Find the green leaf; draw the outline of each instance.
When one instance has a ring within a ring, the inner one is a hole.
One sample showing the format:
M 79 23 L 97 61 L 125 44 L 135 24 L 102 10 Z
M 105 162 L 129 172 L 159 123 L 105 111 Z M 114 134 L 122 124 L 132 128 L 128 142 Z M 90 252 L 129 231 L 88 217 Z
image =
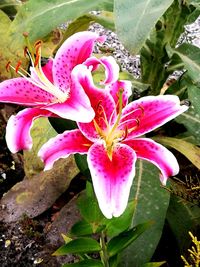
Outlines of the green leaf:
M 85 155 L 75 154 L 75 160 L 78 167 L 82 174 L 87 177 L 91 177 L 90 172 L 87 161 L 87 155 Z
M 44 165 L 40 158 L 37 155 L 39 150 L 43 144 L 47 142 L 50 138 L 55 137 L 57 133 L 56 132 L 52 127 L 49 122 L 47 118 L 37 118 L 39 119 L 35 120 L 33 125 L 31 129 L 31 134 L 33 141 L 33 146 L 31 150 L 29 151 L 24 151 L 24 167 L 25 173 L 28 178 L 30 178 L 44 169 Z M 46 134 L 44 136 L 43 132 L 44 133 Z
M 19 61 L 19 56 L 21 56 L 23 52 L 23 48 L 21 51 L 21 47 L 17 41 L 15 44 L 15 53 L 11 48 L 11 41 L 8 35 L 8 30 L 12 22 L 11 21 L 9 17 L 1 10 L 0 11 L 0 35 L 2 36 L 0 50 L 0 58 L 1 62 L 0 67 L 0 82 L 6 79 L 14 77 L 17 74 L 13 71 L 7 71 L 6 69 L 6 65 L 7 65 L 9 61 L 15 62 Z M 27 60 L 24 58 L 20 58 L 22 62 L 24 68 L 26 63 L 27 65 Z
M 195 84 L 200 82 L 200 74 L 199 76 L 200 70 L 200 48 L 191 44 L 187 44 L 185 43 L 181 45 L 176 49 L 173 49 L 168 46 L 167 47 L 168 54 L 171 56 L 174 54 L 178 55 L 184 64 L 184 65 L 188 72 L 188 74 Z
M 70 231 L 70 235 L 76 236 L 80 236 L 93 234 L 93 230 L 90 224 L 87 222 L 83 220 L 81 221 L 79 221 L 73 225 Z
M 103 267 L 103 265 L 101 261 L 91 259 L 88 259 L 81 261 L 77 263 L 67 264 L 62 265 L 62 267 Z
M 87 189 L 88 187 L 92 187 L 88 181 L 86 188 L 86 192 L 83 192 L 81 196 L 79 198 L 77 202 L 78 207 L 81 214 L 85 221 L 86 221 L 91 224 L 93 231 L 94 234 L 98 229 L 99 231 L 99 227 L 102 226 L 102 222 L 105 218 L 102 213 L 99 207 L 98 203 L 94 194 L 93 189 Z M 88 204 L 89 202 L 89 206 Z
M 56 256 L 58 256 L 65 255 L 69 253 L 75 254 L 82 253 L 86 253 L 97 252 L 101 250 L 101 247 L 99 243 L 95 240 L 91 238 L 81 237 L 83 238 L 78 238 L 73 240 L 62 246 L 58 249 L 51 255 Z
M 133 200 L 129 202 L 126 209 L 123 214 L 119 217 L 115 218 L 114 216 L 112 219 L 106 219 L 102 222 L 106 224 L 106 232 L 109 237 L 111 237 L 117 235 L 126 230 L 130 227 L 135 207 L 136 204 L 134 200 Z
M 22 3 L 16 0 L 1 0 L 0 5 L 0 9 L 4 11 L 10 18 L 13 18 L 17 12 L 19 8 L 22 4 Z
M 117 254 L 127 247 L 128 246 L 134 241 L 147 229 L 152 225 L 152 222 L 145 222 L 147 223 L 140 224 L 133 228 L 127 231 L 125 231 L 121 233 L 117 236 L 113 238 L 108 242 L 107 249 L 109 256 L 111 257 Z
M 200 86 L 193 85 L 192 82 L 187 86 L 188 88 L 188 95 L 189 99 L 191 102 L 193 106 L 196 113 L 200 116 L 200 104 L 199 106 L 200 100 Z
M 196 167 L 200 169 L 200 148 L 186 141 L 180 139 L 169 137 L 161 137 L 157 136 L 159 137 L 154 137 L 153 139 L 164 145 L 169 146 L 177 150 L 190 160 Z
M 121 0 L 114 0 L 114 13 L 116 20 L 116 30 L 119 37 L 127 49 L 133 54 L 137 54 L 140 49 L 146 40 L 149 36 L 151 31 L 155 24 L 158 20 L 172 3 L 174 0 L 125 0 L 127 1 Z
M 195 138 L 197 146 L 198 145 L 200 145 L 200 115 L 196 113 L 193 107 L 189 107 L 191 108 L 186 112 L 183 113 L 176 118 L 176 120 L 178 123 L 182 123 L 187 129 Z
M 161 261 L 163 262 L 153 262 L 147 263 L 141 266 L 142 267 L 159 267 L 163 265 L 163 264 L 167 262 L 165 261 Z
M 127 248 L 126 248 L 122 254 L 122 258 L 119 266 L 126 267 L 139 267 L 143 264 L 150 261 L 153 254 L 156 248 L 161 236 L 169 201 L 170 196 L 168 192 L 162 188 L 159 178 L 159 171 L 154 165 L 142 160 L 138 160 L 136 167 L 136 173 L 131 190 L 130 199 L 136 199 L 136 205 L 132 220 L 132 226 L 137 225 L 146 221 L 152 220 L 154 223 L 151 228 L 146 231 L 134 242 Z
M 188 16 L 193 12 L 188 8 L 187 4 L 182 3 L 181 6 L 179 1 L 175 0 L 171 6 L 167 10 L 162 17 L 161 17 L 152 30 L 149 38 L 144 45 L 141 50 L 141 65 L 142 81 L 146 83 L 151 85 L 151 90 L 147 91 L 149 95 L 155 95 L 159 94 L 161 89 L 168 78 L 169 74 L 173 72 L 175 67 L 174 64 L 176 63 L 177 68 L 177 62 L 173 62 L 173 66 L 171 66 L 166 69 L 166 64 L 168 65 L 170 58 L 167 54 L 165 46 L 167 42 L 171 47 L 175 47 L 180 36 L 184 31 L 184 25 L 186 24 Z M 181 61 L 181 67 L 183 67 L 183 63 Z M 180 64 L 180 58 L 179 61 Z
M 50 32 L 61 24 L 67 21 L 72 20 L 90 11 L 95 10 L 105 10 L 112 11 L 113 0 L 95 0 L 91 1 L 79 0 L 74 1 L 68 0 L 56 0 L 52 1 L 44 0 L 30 0 L 24 4 L 19 11 L 12 24 L 12 27 L 10 28 L 9 33 L 13 40 L 12 47 L 14 47 L 16 42 L 21 42 L 23 45 L 23 40 L 22 36 L 23 32 L 28 32 L 29 34 L 30 41 L 33 42 L 44 37 Z

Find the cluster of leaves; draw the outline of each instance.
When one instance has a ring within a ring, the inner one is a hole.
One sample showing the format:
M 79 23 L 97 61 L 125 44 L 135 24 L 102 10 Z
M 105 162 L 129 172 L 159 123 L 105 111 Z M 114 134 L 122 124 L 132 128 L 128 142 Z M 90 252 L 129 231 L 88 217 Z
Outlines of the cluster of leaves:
M 118 218 L 106 219 L 102 214 L 98 206 L 98 204 L 95 198 L 91 184 L 88 182 L 86 190 L 79 198 L 77 203 L 82 217 L 83 219 L 73 225 L 68 236 L 64 236 L 65 244 L 56 251 L 55 251 L 53 255 L 58 256 L 65 255 L 68 253 L 76 254 L 80 259 L 79 263 L 67 264 L 62 266 L 84 266 L 101 267 L 106 266 L 117 267 L 119 263 L 119 256 L 122 251 L 132 243 L 146 230 L 152 225 L 151 221 L 139 224 L 135 227 L 131 227 L 133 214 L 135 207 L 135 201 L 130 201 L 125 212 Z M 161 266 L 163 262 L 158 263 L 151 263 L 151 265 L 143 265 L 143 267 L 148 266 L 156 267 L 157 266 Z M 95 259 L 93 254 L 99 252 L 99 257 L 102 260 Z M 100 240 L 100 243 L 97 241 Z
M 168 93 L 178 95 L 181 100 L 189 99 L 191 106 L 189 111 L 179 116 L 176 120 L 176 125 L 184 124 L 184 132 L 168 133 L 163 129 L 164 137 L 156 133 L 153 138 L 157 141 L 176 150 L 187 158 L 196 168 L 200 169 L 199 159 L 200 155 L 200 82 L 199 78 L 200 68 L 200 48 L 187 43 L 177 45 L 185 25 L 194 22 L 200 14 L 200 0 L 194 0 L 96 0 L 92 1 L 78 0 L 74 1 L 68 0 L 30 0 L 25 2 L 13 0 L 2 0 L 0 4 L 0 31 L 2 38 L 0 49 L 0 81 L 8 78 L 16 74 L 7 72 L 4 66 L 11 60 L 15 62 L 22 61 L 25 67 L 29 65 L 23 54 L 23 49 L 25 45 L 23 34 L 28 33 L 30 42 L 34 43 L 37 39 L 42 39 L 44 43 L 43 56 L 48 57 L 53 55 L 65 39 L 76 32 L 88 29 L 89 25 L 96 22 L 116 32 L 122 42 L 129 52 L 134 55 L 139 54 L 141 61 L 141 78 L 137 80 L 129 74 L 121 73 L 122 77 L 127 77 L 132 81 L 133 87 L 137 89 L 141 95 L 154 95 Z M 107 235 L 111 239 L 105 244 L 111 266 L 159 266 L 161 265 L 143 265 L 150 261 L 160 239 L 164 223 L 167 220 L 179 246 L 180 251 L 184 250 L 188 241 L 186 233 L 190 230 L 195 233 L 199 225 L 199 209 L 198 205 L 192 205 L 185 201 L 178 202 L 176 196 L 170 196 L 167 191 L 161 188 L 158 179 L 159 174 L 156 168 L 146 162 L 138 161 L 137 172 L 131 192 L 130 200 L 136 200 L 133 211 L 133 201 L 122 218 L 106 221 L 98 211 L 96 201 L 92 198 L 90 211 L 84 206 L 89 200 L 83 201 L 84 197 L 79 202 L 79 206 L 83 220 L 72 227 L 71 233 L 74 239 L 63 246 L 54 254 L 71 253 L 79 254 L 82 260 L 74 266 L 102 266 L 101 262 L 91 258 L 84 253 L 99 252 L 103 262 L 105 255 L 103 251 L 103 245 L 87 236 L 93 234 Z M 75 126 L 61 120 L 55 130 L 62 131 L 66 128 L 70 129 Z M 88 171 L 84 159 L 78 158 L 77 162 L 84 174 L 88 177 Z M 146 226 L 145 221 L 154 220 L 154 225 L 144 233 Z M 174 71 L 178 71 L 182 74 L 169 82 Z M 100 15 L 93 15 L 87 12 L 97 10 L 102 11 Z M 71 21 L 66 29 L 58 26 L 67 21 Z M 30 169 L 30 163 L 26 164 L 26 169 Z M 74 176 L 70 175 L 71 180 L 77 173 L 76 169 Z M 61 192 L 67 189 L 65 185 Z M 117 257 L 120 252 L 121 258 Z M 24 208 L 20 207 L 22 213 Z M 141 237 L 135 239 L 142 233 Z M 37 141 L 40 145 L 41 140 Z

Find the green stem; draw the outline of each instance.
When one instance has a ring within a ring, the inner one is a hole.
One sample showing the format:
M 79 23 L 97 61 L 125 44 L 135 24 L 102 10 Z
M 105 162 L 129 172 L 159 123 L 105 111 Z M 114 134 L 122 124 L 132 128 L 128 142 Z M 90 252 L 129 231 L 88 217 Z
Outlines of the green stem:
M 101 256 L 104 266 L 105 267 L 109 267 L 109 261 L 108 261 L 109 259 L 106 246 L 105 239 L 105 235 L 103 231 L 101 231 L 100 239 L 102 248 L 102 256 Z

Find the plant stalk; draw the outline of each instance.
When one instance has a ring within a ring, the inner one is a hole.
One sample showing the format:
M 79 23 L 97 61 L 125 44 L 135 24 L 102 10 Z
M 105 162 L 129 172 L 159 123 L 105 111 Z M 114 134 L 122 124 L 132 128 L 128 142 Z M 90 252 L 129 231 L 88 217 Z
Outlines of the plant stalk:
M 109 267 L 109 260 L 108 262 L 109 258 L 108 253 L 107 254 L 107 249 L 105 241 L 105 235 L 103 231 L 101 231 L 100 240 L 102 249 L 102 253 L 101 255 L 102 261 L 104 265 L 104 267 Z

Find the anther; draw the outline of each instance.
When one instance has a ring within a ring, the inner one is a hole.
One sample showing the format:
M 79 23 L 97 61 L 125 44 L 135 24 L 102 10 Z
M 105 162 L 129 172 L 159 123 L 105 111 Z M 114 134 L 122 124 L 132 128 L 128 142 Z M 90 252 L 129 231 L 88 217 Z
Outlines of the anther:
M 25 58 L 28 54 L 28 49 L 27 45 L 24 49 L 24 56 Z
M 42 43 L 42 42 L 43 41 L 39 40 L 35 42 L 34 46 L 36 49 L 40 47 L 41 47 Z
M 15 68 L 15 72 L 18 73 L 20 67 L 22 63 L 23 62 L 19 61 L 16 66 Z
M 11 61 L 8 61 L 7 65 L 6 63 L 6 69 L 8 73 L 10 69 L 10 67 Z
M 126 126 L 124 131 L 124 135 L 122 139 L 120 140 L 122 141 L 126 139 L 128 135 L 128 127 Z

